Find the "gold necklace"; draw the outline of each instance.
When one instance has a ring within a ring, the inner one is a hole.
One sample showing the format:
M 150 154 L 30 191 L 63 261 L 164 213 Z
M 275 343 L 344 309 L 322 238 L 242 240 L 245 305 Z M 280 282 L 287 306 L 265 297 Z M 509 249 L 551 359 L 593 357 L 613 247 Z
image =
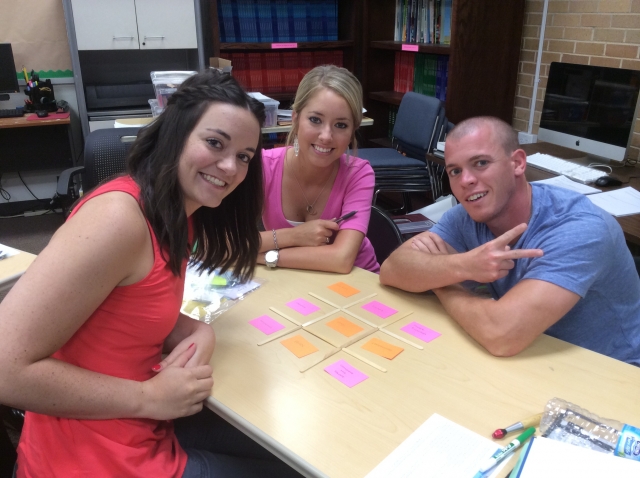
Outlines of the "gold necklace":
M 310 215 L 315 216 L 317 212 L 314 207 L 320 197 L 326 188 L 329 181 L 333 175 L 333 170 L 324 184 L 322 189 L 314 201 L 310 204 L 308 199 L 299 181 L 295 172 L 294 168 L 289 164 L 291 170 L 303 196 L 307 205 L 306 210 Z M 286 158 L 288 162 L 288 154 Z

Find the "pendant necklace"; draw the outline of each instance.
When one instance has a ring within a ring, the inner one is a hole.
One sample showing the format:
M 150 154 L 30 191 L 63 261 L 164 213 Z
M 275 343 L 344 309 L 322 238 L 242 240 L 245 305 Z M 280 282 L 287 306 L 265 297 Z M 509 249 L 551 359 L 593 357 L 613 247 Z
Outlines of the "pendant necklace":
M 306 210 L 310 215 L 315 216 L 317 212 L 314 207 L 320 197 L 326 188 L 327 185 L 333 174 L 333 170 L 324 184 L 322 189 L 314 201 L 310 204 L 308 199 L 298 179 L 293 167 L 289 166 L 291 170 L 303 196 L 307 205 Z

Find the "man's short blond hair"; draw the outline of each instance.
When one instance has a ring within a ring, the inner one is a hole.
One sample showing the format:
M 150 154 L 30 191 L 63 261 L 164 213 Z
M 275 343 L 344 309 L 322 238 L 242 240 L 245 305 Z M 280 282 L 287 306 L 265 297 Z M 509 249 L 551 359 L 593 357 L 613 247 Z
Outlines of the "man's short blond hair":
M 504 150 L 507 155 L 511 155 L 516 150 L 520 147 L 515 130 L 507 123 L 497 117 L 487 116 L 479 116 L 466 119 L 455 126 L 447 136 L 448 140 L 457 141 L 475 132 L 482 127 L 489 127 L 494 134 L 497 140 Z

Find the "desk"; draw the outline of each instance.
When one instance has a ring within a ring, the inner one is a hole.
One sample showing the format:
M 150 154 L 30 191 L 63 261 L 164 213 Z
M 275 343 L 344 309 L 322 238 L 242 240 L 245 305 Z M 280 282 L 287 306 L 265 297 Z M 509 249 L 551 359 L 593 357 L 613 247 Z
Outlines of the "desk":
M 540 152 L 540 153 L 549 154 L 559 158 L 570 160 L 579 164 L 588 165 L 589 161 L 585 157 L 584 153 L 548 143 L 541 142 L 529 144 L 521 145 L 522 149 L 529 155 Z M 621 186 L 604 188 L 591 184 L 589 185 L 603 191 L 607 191 L 629 186 L 633 187 L 640 191 L 640 169 L 632 166 L 625 166 L 623 167 L 614 167 L 612 175 L 620 179 L 625 183 L 630 182 Z M 615 218 L 622 228 L 627 242 L 640 246 L 640 215 L 631 215 L 633 216 L 617 217 Z M 533 167 L 526 168 L 526 177 L 528 181 L 535 181 L 549 178 L 555 176 L 555 174 Z M 444 160 L 429 153 L 426 158 L 432 163 L 444 166 Z M 444 175 L 446 183 L 445 191 L 450 190 L 447 177 Z M 636 178 L 631 179 L 632 176 L 636 176 Z
M 26 252 L 20 252 L 19 254 L 0 260 L 0 293 L 3 292 L 8 291 L 24 273 L 31 263 L 35 260 L 36 256 Z
M 70 118 L 59 119 L 27 120 L 26 116 L 14 118 L 0 118 L 0 145 L 0 172 L 10 172 L 72 167 L 73 161 L 72 140 L 70 126 Z
M 561 397 L 602 416 L 640 425 L 640 408 L 636 405 L 640 391 L 640 369 L 547 336 L 541 336 L 525 351 L 512 358 L 494 358 L 467 335 L 446 313 L 434 295 L 412 294 L 381 286 L 377 275 L 357 268 L 347 275 L 280 269 L 270 270 L 258 265 L 257 276 L 268 281 L 221 316 L 213 325 L 217 335 L 217 344 L 212 360 L 214 386 L 206 405 L 252 437 L 307 476 L 321 476 L 355 478 L 364 476 L 435 412 L 488 438 L 495 429 L 540 412 L 550 398 Z M 383 360 L 388 371 L 384 373 L 341 351 L 303 374 L 298 371 L 298 359 L 276 340 L 260 347 L 255 345 L 266 337 L 247 322 L 266 313 L 281 322 L 285 322 L 268 308 L 301 297 L 312 300 L 307 292 L 321 290 L 341 280 L 362 291 L 379 293 L 375 300 L 414 312 L 388 328 L 393 332 L 411 338 L 399 329 L 413 320 L 443 334 L 419 350 L 378 332 L 373 334 L 406 349 L 392 361 Z M 323 368 L 342 358 L 370 377 L 350 389 L 326 373 Z M 510 436 L 499 443 L 505 444 L 514 437 Z

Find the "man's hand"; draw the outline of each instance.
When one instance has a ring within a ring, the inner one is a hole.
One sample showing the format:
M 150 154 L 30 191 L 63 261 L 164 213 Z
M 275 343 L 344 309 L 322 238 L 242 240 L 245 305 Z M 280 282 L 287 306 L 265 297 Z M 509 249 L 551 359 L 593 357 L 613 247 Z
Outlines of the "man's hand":
M 540 257 L 545 253 L 540 249 L 521 249 L 511 250 L 509 244 L 515 240 L 527 229 L 527 225 L 523 223 L 517 226 L 495 239 L 466 253 L 468 263 L 469 279 L 482 283 L 489 283 L 504 277 L 515 267 L 514 259 Z
M 412 239 L 411 246 L 413 249 L 432 254 L 450 254 L 446 243 L 436 234 L 429 232 L 424 233 Z

